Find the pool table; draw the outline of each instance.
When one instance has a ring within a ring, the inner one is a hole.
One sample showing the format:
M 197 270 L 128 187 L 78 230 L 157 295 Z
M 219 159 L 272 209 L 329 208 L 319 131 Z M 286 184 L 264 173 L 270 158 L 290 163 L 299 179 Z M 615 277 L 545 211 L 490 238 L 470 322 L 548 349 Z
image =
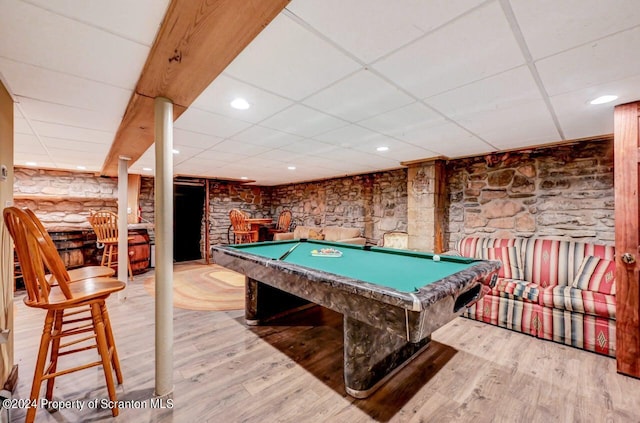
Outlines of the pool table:
M 500 265 L 499 261 L 487 261 L 451 256 L 436 257 L 432 254 L 403 250 L 302 239 L 211 247 L 214 263 L 246 275 L 245 317 L 248 325 L 257 325 L 314 303 L 343 314 L 344 338 L 344 378 L 347 394 L 357 398 L 365 398 L 428 346 L 432 332 L 460 315 L 466 307 L 484 296 L 483 283 L 493 283 Z M 337 257 L 317 255 L 328 249 L 338 250 L 342 255 Z

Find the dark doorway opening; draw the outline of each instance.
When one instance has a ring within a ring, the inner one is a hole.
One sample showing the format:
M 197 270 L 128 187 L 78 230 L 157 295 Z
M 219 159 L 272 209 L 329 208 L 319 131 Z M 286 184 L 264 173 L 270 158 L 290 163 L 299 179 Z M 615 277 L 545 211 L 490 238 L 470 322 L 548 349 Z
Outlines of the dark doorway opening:
M 174 183 L 174 261 L 178 262 L 202 259 L 202 254 L 201 249 L 202 225 L 204 208 L 205 186 L 198 184 L 190 184 Z

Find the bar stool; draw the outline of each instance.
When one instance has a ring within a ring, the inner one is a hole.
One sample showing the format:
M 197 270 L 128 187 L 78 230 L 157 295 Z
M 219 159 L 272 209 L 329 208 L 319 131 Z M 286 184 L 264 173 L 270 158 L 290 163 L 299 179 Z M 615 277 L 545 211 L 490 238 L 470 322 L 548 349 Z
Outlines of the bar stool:
M 88 218 L 89 221 L 96 234 L 97 244 L 103 244 L 104 250 L 101 262 L 101 266 L 105 266 L 109 268 L 116 265 L 117 261 L 112 260 L 114 255 L 118 258 L 118 218 L 116 214 L 110 211 L 104 210 L 93 212 Z M 133 281 L 133 274 L 130 262 L 130 257 L 134 253 L 127 251 L 127 264 L 129 276 Z M 134 238 L 128 237 L 129 240 Z
M 103 366 L 109 399 L 117 406 L 111 410 L 114 417 L 119 413 L 113 375 L 114 370 L 118 384 L 123 382 L 119 361 L 105 300 L 113 293 L 124 289 L 125 283 L 112 278 L 91 278 L 80 280 L 72 280 L 51 239 L 44 236 L 29 214 L 16 207 L 8 207 L 3 210 L 3 217 L 8 231 L 13 239 L 17 255 L 20 262 L 27 294 L 24 299 L 25 306 L 44 309 L 46 313 L 34 374 L 29 403 L 35 404 L 39 402 L 39 394 L 42 382 L 47 381 L 45 399 L 52 401 L 55 379 L 59 376 L 96 366 Z M 61 370 L 57 369 L 59 356 L 83 352 L 94 348 L 98 350 L 99 360 Z M 37 406 L 27 409 L 26 422 L 34 422 Z M 56 284 L 51 285 L 45 273 L 45 269 L 49 270 Z M 45 366 L 49 354 L 49 364 Z

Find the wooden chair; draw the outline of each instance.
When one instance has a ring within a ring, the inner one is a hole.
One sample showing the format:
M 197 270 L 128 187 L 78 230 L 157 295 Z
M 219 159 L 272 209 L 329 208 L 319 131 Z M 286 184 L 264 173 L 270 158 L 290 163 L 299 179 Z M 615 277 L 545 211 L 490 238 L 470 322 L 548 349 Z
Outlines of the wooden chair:
M 292 219 L 292 214 L 290 210 L 283 210 L 279 215 L 278 220 L 274 228 L 269 228 L 269 233 L 272 239 L 274 233 L 283 233 L 288 232 L 291 225 Z
M 17 255 L 20 262 L 27 294 L 23 300 L 27 306 L 47 310 L 36 363 L 30 397 L 31 403 L 39 403 L 41 383 L 46 380 L 46 400 L 52 400 L 54 385 L 56 377 L 95 366 L 103 366 L 109 399 L 117 406 L 111 410 L 114 417 L 119 413 L 113 375 L 114 369 L 118 385 L 123 382 L 119 361 L 105 301 L 112 293 L 122 290 L 126 284 L 113 278 L 91 278 L 78 281 L 71 280 L 62 260 L 50 238 L 44 237 L 40 229 L 26 212 L 16 207 L 6 207 L 2 213 L 8 231 L 13 239 Z M 101 359 L 62 370 L 58 370 L 58 358 L 65 355 L 84 352 L 96 348 Z M 27 411 L 26 422 L 34 422 L 37 407 L 30 407 Z M 57 283 L 51 286 L 45 274 L 45 268 L 49 269 Z M 48 354 L 49 362 L 45 368 Z
M 232 209 L 229 214 L 230 220 L 233 227 L 233 231 L 235 235 L 235 239 L 237 243 L 251 243 L 254 236 L 257 236 L 258 230 L 251 230 L 251 225 L 247 220 L 247 216 L 241 211 L 237 209 Z
M 75 281 L 85 279 L 97 277 L 110 277 L 115 274 L 115 270 L 109 267 L 99 266 L 85 266 L 74 269 L 67 269 L 70 279 Z M 45 227 L 44 227 L 42 223 L 31 209 L 26 208 L 22 210 L 25 211 L 28 216 L 40 231 L 42 236 L 48 239 L 53 245 L 54 243 Z M 54 285 L 55 280 L 51 274 L 49 274 L 49 283 Z
M 113 260 L 114 256 L 118 257 L 118 218 L 116 214 L 110 211 L 102 210 L 103 211 L 92 212 L 88 219 L 96 234 L 97 244 L 104 244 L 104 250 L 101 261 L 101 266 L 111 267 L 117 265 L 117 261 Z M 127 264 L 129 276 L 133 281 L 133 274 L 130 262 L 130 256 L 134 252 L 127 252 Z M 128 240 L 133 238 L 128 237 Z

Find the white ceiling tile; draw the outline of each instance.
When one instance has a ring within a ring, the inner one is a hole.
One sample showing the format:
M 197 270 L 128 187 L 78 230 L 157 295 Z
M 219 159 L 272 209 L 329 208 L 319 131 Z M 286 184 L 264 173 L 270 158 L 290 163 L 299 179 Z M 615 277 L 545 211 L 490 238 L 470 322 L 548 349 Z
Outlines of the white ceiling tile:
M 448 122 L 431 126 L 421 126 L 406 132 L 400 137 L 405 141 L 412 144 L 434 152 L 437 155 L 442 155 L 448 157 L 457 157 L 470 155 L 492 151 L 492 147 L 457 125 L 453 123 Z
M 197 132 L 203 134 L 212 135 L 216 137 L 225 138 L 235 134 L 251 126 L 250 123 L 194 108 L 189 108 L 178 118 L 174 125 L 175 128 L 193 132 Z
M 430 105 L 491 144 L 496 149 L 507 149 L 524 145 L 557 141 L 562 140 L 553 122 L 552 116 L 543 100 L 539 90 L 526 66 L 520 67 L 425 100 Z
M 173 139 L 175 145 L 179 145 L 203 149 L 208 149 L 222 142 L 223 138 L 218 137 L 211 135 L 180 129 L 174 129 Z
M 406 132 L 422 127 L 427 127 L 446 122 L 445 118 L 423 104 L 417 102 L 357 123 L 360 125 L 366 127 L 372 130 L 392 136 L 400 136 Z
M 21 107 L 29 118 L 33 121 L 39 121 L 69 126 L 105 131 L 113 131 L 118 128 L 120 120 L 120 116 L 82 109 L 34 100 L 22 97 L 17 97 Z
M 304 104 L 351 122 L 356 122 L 414 102 L 414 99 L 386 81 L 366 70 L 362 70 L 304 100 Z
M 264 160 L 265 166 L 269 166 L 276 162 L 290 163 L 294 164 L 299 161 L 304 160 L 304 156 L 298 153 L 296 153 L 279 149 L 273 149 L 260 154 L 259 157 Z
M 244 83 L 222 74 L 217 77 L 209 87 L 204 90 L 191 106 L 225 116 L 249 122 L 255 123 L 259 122 L 293 104 L 290 100 L 269 93 L 253 86 Z M 235 98 L 243 98 L 252 106 L 246 110 L 240 110 L 232 108 L 230 104 Z
M 14 133 L 14 153 L 29 153 L 46 155 L 47 153 L 42 144 L 36 136 L 32 134 Z
M 329 38 L 366 63 L 371 63 L 376 59 L 421 36 L 479 4 L 482 0 L 468 0 L 430 1 L 415 0 L 396 2 L 390 8 L 388 0 L 332 0 L 316 1 L 294 0 L 286 7 L 302 20 L 320 32 L 328 34 Z
M 522 0 L 510 0 L 512 8 L 530 52 L 535 60 L 578 46 L 638 25 L 640 21 L 640 8 L 637 0 L 616 0 L 614 3 L 600 0 L 540 1 Z
M 614 105 L 623 104 L 640 99 L 640 75 L 630 78 L 600 85 L 551 97 L 551 101 L 567 139 L 576 139 L 613 133 Z M 604 94 L 614 94 L 620 96 L 614 102 L 591 106 L 590 101 Z
M 312 155 L 317 153 L 326 152 L 335 149 L 335 146 L 331 144 L 312 139 L 302 139 L 293 143 L 280 147 L 280 149 L 291 152 L 301 154 Z
M 559 94 L 582 89 L 612 81 L 628 78 L 640 74 L 640 54 L 629 53 L 640 51 L 640 27 L 620 33 L 590 44 L 573 49 L 537 62 L 536 65 L 543 83 L 549 95 L 554 96 Z
M 333 160 L 338 162 L 348 163 L 350 167 L 357 168 L 357 172 L 365 168 L 372 169 L 384 162 L 383 168 L 388 168 L 400 165 L 396 160 L 371 154 L 345 147 L 337 147 L 334 150 L 315 154 L 315 156 Z
M 523 64 L 524 59 L 498 2 L 492 2 L 470 13 L 376 63 L 373 67 L 394 82 L 419 98 L 425 98 L 486 77 Z
M 203 152 L 204 150 L 201 148 L 196 147 L 192 147 L 176 144 L 174 143 L 173 149 L 179 153 L 173 153 L 173 160 L 175 165 L 182 162 Z
M 22 97 L 37 99 L 46 102 L 90 110 L 97 110 L 110 115 L 119 116 L 123 115 L 129 100 L 132 94 L 132 90 L 120 88 L 59 72 L 0 58 L 0 68 L 4 76 L 11 81 L 11 89 L 14 95 Z
M 320 141 L 345 148 L 363 145 L 370 145 L 373 147 L 379 144 L 383 144 L 387 141 L 388 137 L 357 125 L 350 125 L 345 127 L 339 128 L 329 132 L 321 134 L 315 137 L 314 138 Z
M 360 65 L 327 42 L 299 25 L 284 14 L 280 14 L 242 51 L 226 69 L 226 73 L 236 78 L 274 93 L 295 100 L 300 100 L 358 69 Z
M 459 124 L 480 137 L 496 150 L 505 150 L 532 145 L 563 141 L 554 123 L 546 104 L 541 100 L 533 100 L 515 107 L 490 110 L 482 110 L 454 118 Z
M 353 147 L 354 150 L 360 151 L 380 157 L 396 161 L 397 162 L 416 160 L 422 158 L 432 157 L 436 154 L 432 151 L 391 138 L 387 138 L 387 139 L 378 143 L 356 146 Z M 377 147 L 388 147 L 390 150 L 381 152 L 377 151 Z
M 349 124 L 347 122 L 301 105 L 297 104 L 260 123 L 260 125 L 266 127 L 274 129 L 304 137 L 311 137 Z
M 111 145 L 115 136 L 115 131 L 105 131 L 62 125 L 56 123 L 40 122 L 42 121 L 33 120 L 31 122 L 37 134 L 44 137 L 59 138 L 64 138 L 70 140 L 82 141 L 86 142 Z
M 33 135 L 33 132 L 31 128 L 27 122 L 24 118 L 18 116 L 18 115 L 14 110 L 14 133 L 29 134 Z
M 239 142 L 270 148 L 276 148 L 293 143 L 301 139 L 301 137 L 287 133 L 259 126 L 252 126 L 252 127 L 233 136 L 232 139 Z
M 226 139 L 217 144 L 207 151 L 217 152 L 230 152 L 239 154 L 245 156 L 252 156 L 257 155 L 269 150 L 273 149 L 273 147 L 261 145 L 253 144 L 246 142 L 236 140 L 232 139 Z
M 458 117 L 485 110 L 515 107 L 528 102 L 542 98 L 539 90 L 526 66 L 522 66 L 506 72 L 484 79 L 427 99 L 425 102 L 448 117 Z
M 102 143 L 96 143 L 65 139 L 58 138 L 44 137 L 40 136 L 43 142 L 49 151 L 56 152 L 59 150 L 71 150 L 86 153 L 91 153 L 94 155 L 98 155 L 102 158 L 106 157 L 107 153 L 109 152 L 110 146 L 109 144 Z
M 47 154 L 39 154 L 31 152 L 22 152 L 14 151 L 14 165 L 18 165 L 35 168 L 56 168 L 56 165 L 50 158 Z M 36 166 L 27 165 L 27 163 L 36 163 Z
M 92 2 L 88 2 L 73 0 L 57 0 L 53 2 L 49 0 L 30 0 L 30 3 L 50 11 L 106 30 L 115 34 L 132 40 L 150 47 L 155 39 L 158 29 L 170 2 L 169 0 L 137 0 L 133 2 L 129 0 L 115 0 Z
M 198 154 L 191 157 L 196 160 L 214 160 L 219 162 L 228 163 L 232 163 L 237 160 L 247 157 L 247 155 L 232 151 L 207 150 L 201 152 Z
M 0 56 L 17 61 L 106 83 L 122 88 L 133 89 L 138 80 L 149 51 L 149 47 L 124 39 L 109 32 L 101 30 L 84 23 L 58 15 L 27 3 L 15 0 L 0 0 Z

